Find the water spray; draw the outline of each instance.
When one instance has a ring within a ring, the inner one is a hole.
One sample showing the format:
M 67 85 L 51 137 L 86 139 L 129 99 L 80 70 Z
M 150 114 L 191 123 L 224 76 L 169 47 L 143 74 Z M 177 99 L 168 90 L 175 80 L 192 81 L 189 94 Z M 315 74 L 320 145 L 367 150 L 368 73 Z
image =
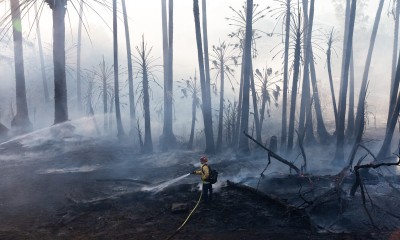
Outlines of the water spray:
M 172 184 L 181 180 L 186 177 L 190 175 L 190 173 L 183 175 L 174 179 L 168 181 L 152 187 L 143 187 L 142 190 L 145 191 L 154 191 L 156 193 L 162 190 Z

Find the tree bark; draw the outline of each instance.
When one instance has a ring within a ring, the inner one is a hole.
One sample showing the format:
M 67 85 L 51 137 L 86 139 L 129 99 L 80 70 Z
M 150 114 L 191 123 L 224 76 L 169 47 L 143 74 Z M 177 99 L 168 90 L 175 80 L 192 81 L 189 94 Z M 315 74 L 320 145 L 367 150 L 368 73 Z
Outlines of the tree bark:
M 81 86 L 81 37 L 82 33 L 83 13 L 83 0 L 80 0 L 79 19 L 78 30 L 77 49 L 77 102 L 79 111 L 83 110 L 82 109 L 82 105 Z
M 319 138 L 320 142 L 324 144 L 328 144 L 329 142 L 330 135 L 326 129 L 325 124 L 323 119 L 321 103 L 319 96 L 318 86 L 316 76 L 315 64 L 313 60 L 313 52 L 311 47 L 311 60 L 310 64 L 311 76 L 311 80 L 313 92 L 313 98 L 316 116 L 317 124 L 317 131 Z
M 217 141 L 216 145 L 216 149 L 218 152 L 222 150 L 222 138 L 223 126 L 224 106 L 224 70 L 225 66 L 224 59 L 222 54 L 221 52 L 220 65 L 220 93 L 219 110 L 218 129 Z
M 20 8 L 20 4 L 19 0 L 10 0 L 11 10 L 11 14 L 13 26 L 13 32 L 14 54 L 14 63 L 16 86 L 16 104 L 17 110 L 16 114 L 13 118 L 11 124 L 12 127 L 18 134 L 27 132 L 32 130 L 32 125 L 29 119 L 27 101 L 26 95 L 25 78 L 24 70 L 23 49 L 22 40 L 23 42 L 22 33 L 21 15 Z
M 349 96 L 349 102 L 348 117 L 348 121 L 346 133 L 347 137 L 350 139 L 353 137 L 355 129 L 354 128 L 355 123 L 354 114 L 354 82 L 355 78 L 354 73 L 354 64 L 353 55 L 353 51 L 352 49 L 350 64 L 350 77 Z
M 115 109 L 116 115 L 117 131 L 118 131 L 117 135 L 120 139 L 123 135 L 124 137 L 124 132 L 122 124 L 120 108 L 119 93 L 119 76 L 118 69 L 119 71 L 118 60 L 118 42 L 117 21 L 117 0 L 113 0 L 113 41 L 114 63 L 114 80 L 115 102 Z
M 288 139 L 288 143 L 287 147 L 288 151 L 291 151 L 293 147 L 294 130 L 295 116 L 296 103 L 297 97 L 298 82 L 300 66 L 301 50 L 301 30 L 299 25 L 296 34 L 296 40 L 294 56 L 293 71 L 293 77 L 291 101 L 289 117 L 289 124 Z M 300 15 L 299 17 L 299 23 L 300 21 Z
M 354 25 L 356 12 L 356 4 L 357 0 L 352 0 L 350 15 L 348 37 L 346 40 L 347 44 L 347 48 L 345 60 L 344 71 L 342 76 L 342 80 L 340 85 L 340 89 L 338 109 L 338 123 L 337 130 L 336 135 L 337 133 L 336 151 L 334 159 L 334 164 L 343 165 L 344 163 L 344 135 L 345 123 L 346 103 L 348 83 L 349 71 L 351 52 L 349 49 L 352 49 Z
M 150 104 L 149 84 L 148 75 L 148 64 L 146 61 L 147 57 L 146 56 L 146 50 L 144 40 L 144 36 L 142 39 L 140 54 L 143 77 L 143 83 L 142 81 L 143 89 L 143 107 L 144 113 L 145 129 L 144 144 L 143 149 L 144 153 L 151 153 L 153 152 L 153 148 L 151 130 Z
M 209 86 L 206 86 L 205 72 L 203 55 L 203 51 L 201 34 L 199 14 L 199 9 L 198 0 L 194 0 L 193 8 L 195 25 L 196 41 L 197 42 L 198 58 L 200 76 L 200 80 L 202 97 L 202 108 L 204 124 L 204 129 L 206 141 L 206 147 L 205 152 L 210 153 L 214 152 L 215 150 L 213 133 L 212 122 L 211 104 L 210 95 L 207 94 L 207 89 L 209 89 Z
M 333 30 L 330 35 L 330 37 L 328 41 L 328 48 L 326 53 L 327 55 L 327 65 L 329 81 L 331 94 L 332 101 L 334 113 L 335 123 L 335 128 L 337 128 L 338 117 L 336 100 L 334 88 L 333 83 L 332 71 L 331 58 L 331 54 L 333 39 Z
M 245 153 L 249 151 L 248 138 L 242 132 L 248 132 L 249 108 L 249 101 L 250 83 L 251 65 L 252 67 L 251 60 L 252 62 L 251 48 L 253 31 L 252 28 L 253 6 L 253 0 L 247 0 L 246 15 L 246 29 L 245 34 L 244 57 L 244 62 L 241 64 L 244 64 L 243 89 L 243 93 L 242 110 L 240 126 L 239 147 L 239 152 Z
M 65 52 L 65 16 L 66 10 L 67 0 L 58 0 L 56 1 L 49 1 L 54 3 L 53 8 L 53 52 L 54 74 L 54 85 L 55 93 L 54 91 L 55 109 L 55 119 L 54 124 L 62 123 L 68 120 L 68 107 L 67 94 L 66 75 Z
M 366 90 L 368 79 L 369 71 L 371 63 L 374 46 L 376 38 L 383 6 L 384 2 L 384 0 L 380 0 L 379 7 L 378 7 L 371 36 L 370 43 L 367 56 L 361 85 L 359 98 L 357 110 L 356 121 L 356 125 L 359 125 L 361 121 L 365 121 L 362 117 L 363 114 L 359 113 L 359 111 L 363 111 L 363 108 L 360 106 L 365 104 L 364 98 L 365 99 L 364 93 L 365 94 L 366 94 Z
M 397 52 L 398 44 L 399 27 L 400 7 L 400 0 L 396 0 L 396 10 L 394 18 L 395 18 L 394 40 L 393 47 L 392 64 L 392 68 L 391 85 L 390 92 L 389 107 L 387 121 L 387 127 L 389 122 L 389 120 L 392 114 L 393 114 L 393 110 L 396 102 L 396 98 L 399 86 L 399 82 L 397 81 L 396 83 L 395 79 L 396 71 L 396 67 L 398 59 L 398 50 Z
M 197 101 L 197 97 L 195 93 L 193 93 L 192 98 L 192 113 L 191 128 L 189 140 L 188 147 L 188 149 L 192 149 L 193 147 L 194 134 L 195 128 L 196 117 Z
M 164 118 L 163 133 L 161 137 L 161 145 L 163 150 L 165 151 L 175 146 L 176 144 L 176 139 L 173 133 L 172 123 L 173 115 L 173 110 L 172 106 L 173 100 L 173 0 L 168 0 L 168 15 L 167 10 L 166 1 L 164 0 L 162 3 L 162 15 L 163 37 L 164 68 Z M 167 14 L 168 16 L 168 25 L 167 22 Z
M 42 43 L 40 28 L 39 22 L 39 18 L 37 17 L 36 17 L 35 22 L 36 20 L 36 28 L 38 44 L 40 58 L 41 70 L 43 87 L 44 97 L 45 103 L 51 102 L 50 101 L 48 86 L 45 69 L 44 57 Z M 38 16 L 37 3 L 37 2 L 34 3 L 35 14 Z
M 288 67 L 289 57 L 289 44 L 290 30 L 291 8 L 291 0 L 287 0 L 286 4 L 285 35 L 285 39 L 284 60 L 284 73 L 283 80 L 282 113 L 282 119 L 281 140 L 281 147 L 285 146 L 287 141 L 287 102 L 288 84 L 288 80 L 289 76 L 288 71 L 289 71 Z
M 257 94 L 255 88 L 255 84 L 253 70 L 253 68 L 251 65 L 250 82 L 251 80 L 250 84 L 252 93 L 253 107 L 253 111 L 254 111 L 253 115 L 255 124 L 256 132 L 256 137 L 257 141 L 262 142 L 261 135 L 261 129 L 259 113 L 257 101 Z M 252 65 L 252 63 L 250 64 Z
M 306 124 L 306 116 L 309 111 L 308 108 L 312 106 L 310 106 L 310 85 L 309 74 L 310 52 L 311 38 L 312 26 L 309 22 L 308 11 L 308 0 L 302 1 L 303 7 L 303 31 L 304 31 L 303 35 L 303 39 L 304 47 L 303 45 L 304 57 L 303 78 L 301 94 L 300 110 L 299 119 L 299 125 L 298 130 L 300 136 L 305 136 Z
M 123 13 L 124 22 L 125 34 L 126 44 L 127 54 L 128 74 L 128 78 L 129 98 L 130 120 L 130 134 L 135 135 L 135 129 L 136 119 L 135 108 L 134 95 L 133 78 L 132 57 L 132 53 L 130 39 L 130 34 L 129 30 L 128 17 L 127 13 L 125 0 L 122 0 L 121 3 L 122 3 Z

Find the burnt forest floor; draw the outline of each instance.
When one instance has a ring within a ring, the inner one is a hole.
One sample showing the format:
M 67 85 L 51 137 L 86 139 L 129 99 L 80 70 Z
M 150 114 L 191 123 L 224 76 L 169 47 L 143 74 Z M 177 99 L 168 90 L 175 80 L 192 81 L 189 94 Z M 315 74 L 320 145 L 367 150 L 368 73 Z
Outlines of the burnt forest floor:
M 144 187 L 153 186 L 182 175 L 194 169 L 200 152 L 180 151 L 172 153 L 160 153 L 149 155 L 139 155 L 128 145 L 119 145 L 112 141 L 102 141 L 90 139 L 81 139 L 77 142 L 63 139 L 46 141 L 39 144 L 25 141 L 14 141 L 0 145 L 0 240 L 40 239 L 167 239 L 181 225 L 195 205 L 200 194 L 198 177 L 190 176 L 159 191 L 143 191 Z M 400 235 L 395 231 L 379 231 L 372 229 L 360 232 L 356 230 L 344 233 L 319 233 L 313 226 L 307 216 L 297 211 L 290 210 L 254 192 L 248 191 L 226 184 L 229 176 L 222 171 L 220 182 L 216 185 L 213 203 L 209 205 L 201 203 L 184 227 L 173 239 L 367 239 L 400 239 Z M 177 213 L 171 213 L 172 203 L 188 203 L 189 210 Z M 232 163 L 223 159 L 213 166 L 221 169 Z M 239 170 L 230 173 L 237 176 Z

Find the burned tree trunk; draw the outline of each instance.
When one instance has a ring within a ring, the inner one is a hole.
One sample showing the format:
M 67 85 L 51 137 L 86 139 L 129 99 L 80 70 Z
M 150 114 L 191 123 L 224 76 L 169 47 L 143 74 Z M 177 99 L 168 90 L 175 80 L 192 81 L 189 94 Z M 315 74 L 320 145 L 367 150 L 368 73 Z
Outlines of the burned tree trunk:
M 348 38 L 346 39 L 347 45 L 347 49 L 344 67 L 344 72 L 342 76 L 342 80 L 340 85 L 340 89 L 338 109 L 338 121 L 337 130 L 336 135 L 337 133 L 336 151 L 334 159 L 334 164 L 338 164 L 342 165 L 344 162 L 344 135 L 345 123 L 346 103 L 348 82 L 349 70 L 351 51 L 348 49 L 352 49 L 353 39 L 353 33 L 355 20 L 356 10 L 356 4 L 357 0 L 352 0 L 350 15 L 349 27 Z

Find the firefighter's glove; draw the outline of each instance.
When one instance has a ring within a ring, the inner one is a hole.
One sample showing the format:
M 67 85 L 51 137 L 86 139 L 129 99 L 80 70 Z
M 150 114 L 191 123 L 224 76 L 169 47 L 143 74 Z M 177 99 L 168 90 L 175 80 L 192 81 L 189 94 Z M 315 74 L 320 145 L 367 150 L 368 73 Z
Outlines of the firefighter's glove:
M 196 171 L 194 171 L 189 174 L 196 174 Z

